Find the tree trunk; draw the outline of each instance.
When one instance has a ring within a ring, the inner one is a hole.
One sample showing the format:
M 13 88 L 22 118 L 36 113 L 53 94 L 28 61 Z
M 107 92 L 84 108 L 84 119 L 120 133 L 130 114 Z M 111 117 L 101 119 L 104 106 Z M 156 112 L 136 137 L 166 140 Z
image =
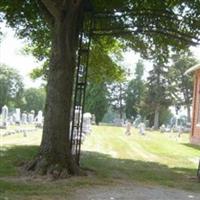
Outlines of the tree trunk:
M 120 94 L 119 95 L 119 110 L 120 118 L 122 121 L 123 117 L 123 110 L 122 97 L 123 99 L 122 94 L 122 86 L 120 83 L 119 88 L 120 92 L 119 90 Z
M 159 127 L 159 106 L 156 106 L 154 116 L 154 129 L 156 129 L 156 131 Z
M 80 12 L 76 5 L 73 8 L 72 4 L 69 9 L 62 12 L 59 19 L 56 19 L 54 25 L 54 29 L 52 45 L 52 52 L 48 75 L 47 96 L 45 110 L 45 116 L 42 140 L 38 157 L 28 166 L 28 170 L 31 170 L 41 174 L 51 174 L 57 177 L 65 177 L 71 174 L 79 174 L 80 171 L 73 158 L 70 149 L 70 142 L 69 138 L 70 132 L 70 112 L 72 104 L 72 97 L 74 77 L 76 56 L 76 50 L 78 38 L 78 24 Z

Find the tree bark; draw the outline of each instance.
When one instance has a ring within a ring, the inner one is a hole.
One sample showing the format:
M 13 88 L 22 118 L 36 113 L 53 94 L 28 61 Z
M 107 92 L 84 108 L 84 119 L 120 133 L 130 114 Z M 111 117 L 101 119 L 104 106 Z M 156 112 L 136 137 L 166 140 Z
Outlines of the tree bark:
M 123 110 L 122 97 L 123 99 L 122 94 L 122 86 L 120 83 L 119 87 L 119 91 L 120 89 L 119 94 L 119 110 L 120 118 L 122 121 L 123 117 Z
M 154 128 L 156 131 L 159 127 L 159 106 L 156 106 L 154 116 Z
M 47 96 L 45 110 L 45 116 L 42 140 L 38 157 L 34 161 L 29 164 L 28 169 L 41 174 L 51 174 L 57 177 L 64 177 L 70 174 L 79 174 L 80 172 L 79 168 L 76 164 L 71 154 L 69 137 L 70 133 L 70 112 L 72 104 L 72 97 L 74 78 L 76 55 L 76 50 L 78 38 L 78 26 L 81 13 L 81 6 L 77 6 L 76 1 L 70 1 L 71 3 L 65 10 L 61 10 L 60 17 L 54 20 L 53 32 L 52 51 L 48 75 Z

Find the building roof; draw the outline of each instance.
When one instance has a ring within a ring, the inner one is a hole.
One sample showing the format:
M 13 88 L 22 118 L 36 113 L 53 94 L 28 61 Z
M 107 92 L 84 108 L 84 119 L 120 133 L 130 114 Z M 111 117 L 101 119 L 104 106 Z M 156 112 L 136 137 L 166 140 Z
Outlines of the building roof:
M 189 74 L 190 73 L 200 69 L 200 64 L 197 64 L 187 70 L 184 74 L 185 75 Z

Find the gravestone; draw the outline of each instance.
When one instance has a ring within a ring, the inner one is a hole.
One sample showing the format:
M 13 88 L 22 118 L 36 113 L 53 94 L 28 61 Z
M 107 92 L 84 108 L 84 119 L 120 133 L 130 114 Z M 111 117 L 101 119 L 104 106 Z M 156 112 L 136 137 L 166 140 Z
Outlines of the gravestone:
M 96 119 L 95 114 L 92 114 L 91 124 L 94 125 L 96 125 Z
M 9 123 L 10 125 L 14 125 L 15 123 L 15 117 L 12 115 L 14 114 L 10 115 L 9 119 Z
M 83 124 L 82 131 L 83 135 L 85 135 L 91 132 L 91 123 L 92 117 L 91 113 L 84 113 L 83 116 Z
M 31 124 L 34 122 L 34 118 L 35 112 L 33 109 L 29 114 L 28 112 L 28 123 Z
M 126 124 L 125 136 L 126 134 L 127 136 L 131 135 L 131 125 L 132 125 L 130 121 L 127 121 Z
M 142 122 L 141 122 L 138 127 L 139 128 L 139 132 L 141 135 L 145 135 L 145 124 Z
M 5 104 L 2 108 L 2 119 L 3 127 L 7 127 L 8 123 L 8 108 Z
M 43 127 L 43 114 L 41 110 L 39 111 L 38 112 L 38 113 L 35 119 L 36 127 L 41 128 Z
M 15 118 L 15 123 L 20 125 L 21 121 L 21 113 L 20 108 L 16 108 L 16 111 L 14 116 Z
M 27 116 L 26 112 L 23 112 L 22 115 L 22 121 L 21 119 L 22 124 L 27 124 Z
M 161 128 L 160 126 L 160 131 L 161 133 L 165 133 L 165 129 L 166 129 L 164 124 L 162 124 Z

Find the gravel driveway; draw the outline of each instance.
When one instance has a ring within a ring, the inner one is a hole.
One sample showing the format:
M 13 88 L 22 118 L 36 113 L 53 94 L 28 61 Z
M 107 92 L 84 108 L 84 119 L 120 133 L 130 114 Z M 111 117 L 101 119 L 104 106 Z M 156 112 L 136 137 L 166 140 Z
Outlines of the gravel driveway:
M 191 200 L 189 199 L 196 200 L 200 200 L 200 193 L 187 192 L 182 190 L 167 188 L 168 187 L 145 186 L 145 187 L 133 184 L 129 184 L 125 185 L 121 185 L 113 187 L 109 186 L 109 187 L 104 186 L 96 187 L 88 189 L 81 189 L 77 190 L 75 196 L 72 200 Z

